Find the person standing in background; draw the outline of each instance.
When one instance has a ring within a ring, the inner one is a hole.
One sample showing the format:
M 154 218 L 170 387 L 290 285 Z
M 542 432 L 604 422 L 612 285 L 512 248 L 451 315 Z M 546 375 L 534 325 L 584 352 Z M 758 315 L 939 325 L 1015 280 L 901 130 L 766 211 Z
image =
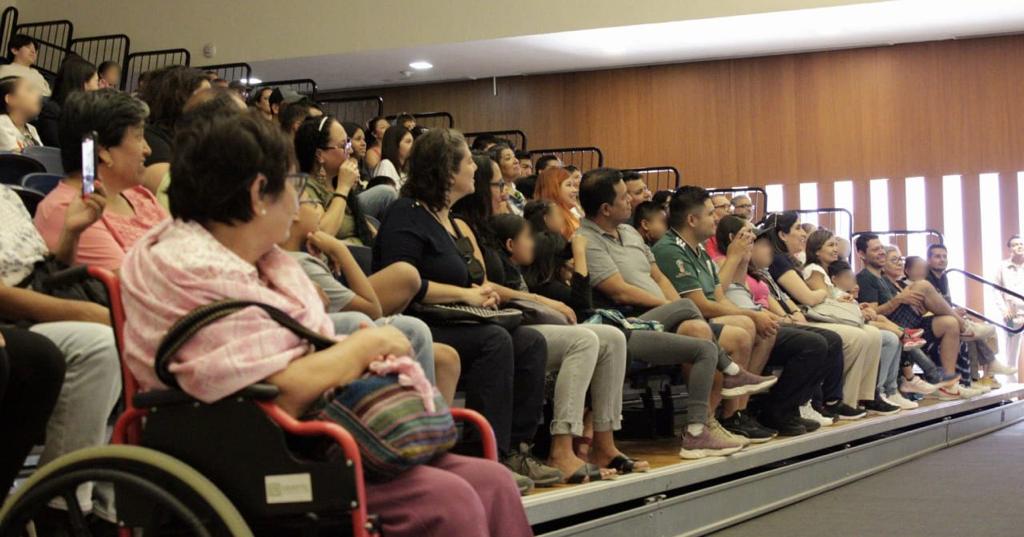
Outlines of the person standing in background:
M 1024 239 L 1016 235 L 1009 239 L 1007 246 L 1010 252 L 1010 257 L 1002 261 L 995 279 L 996 283 L 1014 292 L 1024 295 Z M 1024 301 L 1006 293 L 996 293 L 997 303 L 1002 311 L 1005 324 L 1015 328 L 1024 324 Z M 1020 359 L 1021 334 L 1008 333 L 1006 343 L 1006 362 L 1012 367 L 1017 366 L 1018 383 L 1024 381 L 1024 373 Z

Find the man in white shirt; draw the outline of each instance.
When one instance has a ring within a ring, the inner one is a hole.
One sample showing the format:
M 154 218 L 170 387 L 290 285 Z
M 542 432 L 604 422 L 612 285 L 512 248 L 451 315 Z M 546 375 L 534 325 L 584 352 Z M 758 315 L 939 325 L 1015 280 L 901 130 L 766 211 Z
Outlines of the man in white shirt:
M 38 87 L 41 94 L 45 97 L 51 97 L 50 86 L 40 72 L 32 67 L 37 60 L 38 46 L 34 39 L 21 33 L 10 38 L 8 52 L 8 64 L 0 67 L 0 78 L 16 76 L 28 79 Z
M 1015 235 L 1009 239 L 1007 246 L 1010 251 L 1010 257 L 1001 262 L 996 278 L 996 283 L 1010 290 L 1020 294 L 1024 294 L 1024 239 Z M 1002 311 L 1007 325 L 1017 327 L 1024 324 L 1024 302 L 1014 296 L 1003 293 L 996 293 L 996 300 Z M 1008 334 L 1006 344 L 1006 360 L 1010 367 L 1016 366 L 1018 370 L 1018 380 L 1024 377 L 1019 364 L 1021 340 L 1021 334 Z

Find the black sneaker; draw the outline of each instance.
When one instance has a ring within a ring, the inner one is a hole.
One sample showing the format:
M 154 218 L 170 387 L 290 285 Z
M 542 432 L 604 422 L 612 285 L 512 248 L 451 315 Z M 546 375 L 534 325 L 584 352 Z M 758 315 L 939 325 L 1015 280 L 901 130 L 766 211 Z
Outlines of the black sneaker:
M 821 423 L 817 421 L 807 419 L 797 416 L 800 421 L 803 425 L 808 433 L 813 432 L 817 430 L 821 427 Z
M 731 433 L 737 435 L 745 437 L 752 443 L 762 443 L 767 442 L 779 434 L 775 430 L 766 427 L 747 414 L 741 411 L 737 411 L 732 417 L 719 420 L 720 424 Z
M 818 411 L 823 415 L 838 420 L 857 420 L 866 416 L 866 411 L 853 408 L 840 401 L 832 404 L 827 403 Z
M 797 415 L 775 416 L 766 413 L 761 416 L 761 422 L 766 425 L 777 431 L 779 436 L 784 437 L 791 437 L 806 434 L 808 431 L 804 424 L 804 420 Z
M 896 414 L 901 411 L 899 407 L 889 404 L 879 398 L 869 401 L 862 401 L 863 406 L 869 415 L 875 415 L 886 416 Z

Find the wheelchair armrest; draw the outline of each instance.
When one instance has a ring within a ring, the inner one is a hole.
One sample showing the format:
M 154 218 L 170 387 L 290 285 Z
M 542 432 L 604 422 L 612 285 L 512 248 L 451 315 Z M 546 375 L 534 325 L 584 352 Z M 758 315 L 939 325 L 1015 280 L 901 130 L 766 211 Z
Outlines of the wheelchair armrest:
M 482 415 L 475 411 L 463 408 L 450 408 L 454 420 L 469 423 L 476 427 L 480 435 L 483 446 L 483 457 L 494 462 L 498 460 L 498 455 L 495 435 L 492 427 L 486 419 Z
M 183 391 L 179 390 L 167 389 L 169 390 L 154 390 L 136 394 L 133 400 L 134 406 L 138 408 L 151 408 L 165 406 L 197 403 L 199 401 Z M 257 401 L 271 401 L 279 395 L 279 390 L 276 386 L 269 384 L 253 384 L 228 397 L 250 399 Z

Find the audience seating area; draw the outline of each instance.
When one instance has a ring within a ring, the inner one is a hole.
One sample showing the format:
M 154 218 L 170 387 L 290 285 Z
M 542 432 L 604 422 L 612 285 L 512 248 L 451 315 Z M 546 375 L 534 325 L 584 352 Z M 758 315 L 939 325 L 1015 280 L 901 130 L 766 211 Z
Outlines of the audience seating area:
M 397 112 L 379 96 L 327 97 L 314 79 L 267 81 L 250 88 L 254 70 L 246 62 L 193 67 L 188 49 L 133 51 L 129 35 L 77 37 L 72 21 L 24 22 L 8 7 L 0 19 L 5 51 L 12 41 L 37 49 L 34 67 L 51 86 L 81 61 L 97 76 L 101 63 L 118 67 L 119 81 L 38 100 L 57 107 L 61 127 L 83 128 L 108 150 L 129 151 L 131 166 L 96 157 L 99 192 L 83 195 L 82 149 L 44 146 L 28 136 L 0 152 L 0 225 L 0 300 L 10 300 L 0 324 L 12 342 L 30 326 L 70 361 L 83 324 L 97 329 L 121 376 L 103 378 L 120 393 L 93 439 L 21 471 L 10 492 L 0 473 L 0 537 L 32 534 L 73 535 L 414 535 L 393 511 L 414 508 L 422 460 L 382 480 L 379 459 L 410 458 L 408 446 L 388 443 L 396 428 L 431 446 L 448 430 L 437 423 L 448 416 L 459 436 L 439 452 L 492 471 L 500 462 L 503 480 L 483 485 L 457 472 L 429 469 L 464 487 L 484 523 L 503 526 L 512 535 L 701 535 L 1024 419 L 1016 363 L 990 344 L 998 330 L 1017 337 L 1024 327 L 952 304 L 944 277 L 954 272 L 1024 304 L 1024 291 L 946 266 L 940 230 L 856 230 L 854 215 L 842 208 L 771 211 L 762 186 L 696 187 L 673 165 L 607 162 L 600 147 L 528 148 L 526 131 L 515 128 L 459 134 L 451 112 Z M 307 380 L 354 368 L 348 383 L 394 377 L 406 411 L 417 410 L 414 426 L 386 414 L 371 440 L 336 417 L 367 410 L 340 406 L 349 389 L 338 383 L 294 404 L 296 364 L 311 364 Z M 265 167 L 254 171 L 228 195 L 200 179 L 229 174 L 203 152 L 204 144 L 232 144 L 245 137 Z M 150 114 L 132 146 L 131 125 L 111 134 L 78 102 Z M 166 268 L 196 287 L 175 287 L 146 255 L 189 233 L 195 234 L 175 256 L 192 262 Z M 886 237 L 928 234 L 929 260 L 919 278 Z M 255 348 L 274 357 L 258 379 L 211 398 L 205 389 L 262 361 L 245 354 Z M 40 449 L 65 427 L 48 412 L 19 436 L 19 447 Z M 379 332 L 406 343 L 404 354 L 367 349 L 372 359 L 356 359 L 361 335 Z M 177 301 L 191 305 L 153 342 L 141 328 Z M 53 398 L 65 406 L 84 390 L 60 371 Z M 282 236 L 250 260 L 236 244 L 255 235 Z M 281 315 L 314 334 L 240 323 L 245 312 L 286 325 Z M 228 341 L 195 320 L 212 308 L 219 323 L 237 322 Z M 231 309 L 220 302 L 251 291 L 281 307 L 275 313 L 250 301 Z M 796 360 L 809 350 L 783 346 L 786 329 L 815 344 L 814 361 Z M 233 374 L 198 378 L 213 366 L 205 357 L 230 360 Z M 200 262 L 228 252 L 230 279 Z M 57 338 L 36 327 L 60 324 L 72 334 Z M 157 99 L 187 93 L 170 111 Z M 326 332 L 349 339 L 317 347 Z M 201 338 L 199 344 L 173 341 L 169 334 Z M 514 483 L 524 498 L 504 503 Z M 8 122 L 30 131 L 10 109 Z M 429 489 L 437 501 L 450 491 Z

